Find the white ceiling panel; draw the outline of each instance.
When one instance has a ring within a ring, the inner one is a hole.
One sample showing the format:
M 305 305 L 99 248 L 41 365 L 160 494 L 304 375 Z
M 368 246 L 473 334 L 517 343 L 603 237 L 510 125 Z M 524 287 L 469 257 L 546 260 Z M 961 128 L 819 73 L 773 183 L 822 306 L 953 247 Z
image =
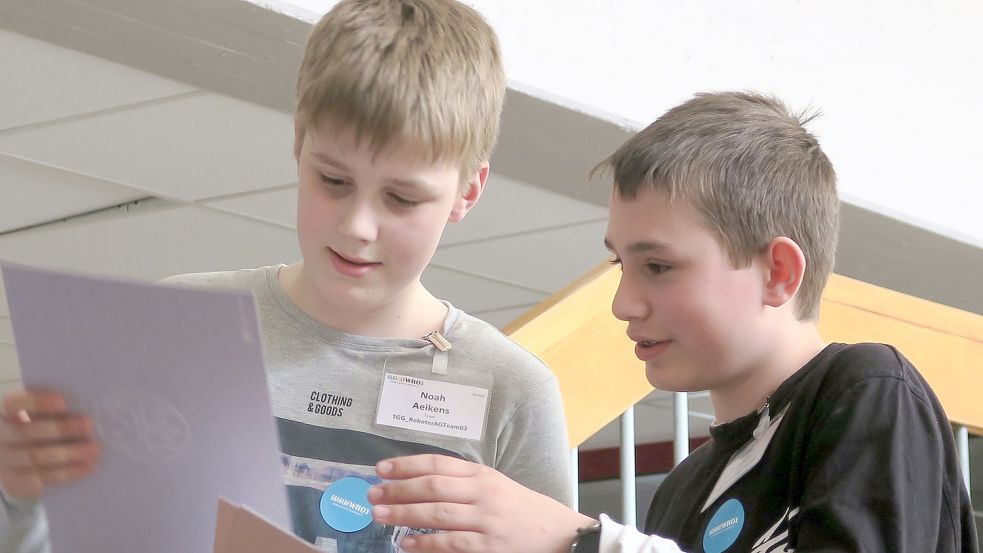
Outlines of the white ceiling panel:
M 607 222 L 600 221 L 561 228 L 495 239 L 479 243 L 445 247 L 438 250 L 434 259 L 439 264 L 461 268 L 472 273 L 487 275 L 509 282 L 551 293 L 559 289 L 611 256 L 602 243 Z
M 499 174 L 492 173 L 481 198 L 475 207 L 462 222 L 448 225 L 441 242 L 442 247 L 467 242 L 601 219 L 606 219 L 608 213 L 605 208 L 583 202 L 523 183 Z
M 141 191 L 28 161 L 0 154 L 0 197 L 4 198 L 0 205 L 0 232 L 6 231 L 132 201 L 147 195 Z
M 477 312 L 474 315 L 492 324 L 500 329 L 512 322 L 535 307 L 538 303 L 533 303 L 525 305 L 512 307 L 508 308 Z
M 20 379 L 20 368 L 17 357 L 15 347 L 9 344 L 0 344 L 0 382 L 3 382 Z
M 475 276 L 465 274 L 437 266 L 432 265 L 423 274 L 422 283 L 436 296 L 449 301 L 459 308 L 472 314 L 487 311 L 540 302 L 548 295 Z
M 193 87 L 148 73 L 4 30 L 0 30 L 0 65 L 3 69 L 3 77 L 0 81 L 0 130 L 22 126 L 191 91 Z
M 260 266 L 296 260 L 299 256 L 294 232 L 274 226 L 193 206 L 132 213 L 126 216 L 67 223 L 0 238 L 0 258 L 24 264 L 143 279 L 157 279 L 177 273 L 221 270 Z
M 152 195 L 189 201 L 273 187 L 296 181 L 296 172 L 292 151 L 293 127 L 291 115 L 215 94 L 202 94 L 189 96 L 92 117 L 0 136 L 0 152 L 131 186 L 143 190 Z
M 7 344 L 13 344 L 13 333 L 9 317 L 4 316 L 0 318 L 0 343 Z M 4 293 L 2 289 L 0 289 L 0 293 Z
M 208 206 L 228 212 L 241 214 L 261 220 L 296 228 L 296 185 L 287 188 L 244 195 L 229 198 L 204 202 Z

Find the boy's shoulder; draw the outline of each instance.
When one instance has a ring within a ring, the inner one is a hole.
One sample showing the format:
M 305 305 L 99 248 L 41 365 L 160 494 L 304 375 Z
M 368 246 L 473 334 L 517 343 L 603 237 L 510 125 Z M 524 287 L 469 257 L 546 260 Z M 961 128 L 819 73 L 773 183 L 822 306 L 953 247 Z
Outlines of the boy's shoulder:
M 460 310 L 457 319 L 452 326 L 448 337 L 451 341 L 454 349 L 461 354 L 480 362 L 490 370 L 495 371 L 496 376 L 506 376 L 510 375 L 527 379 L 532 376 L 550 379 L 555 378 L 552 372 L 542 360 L 506 335 L 490 323 Z
M 842 393 L 858 384 L 884 379 L 894 379 L 903 381 L 919 389 L 921 388 L 921 378 L 912 364 L 894 346 L 878 343 L 858 343 L 854 344 L 835 344 L 829 347 L 833 350 L 823 358 L 817 359 L 820 370 L 824 392 L 837 394 Z
M 889 415 L 884 411 L 887 405 L 903 406 L 925 412 L 940 412 L 941 407 L 929 384 L 908 359 L 891 345 L 875 343 L 833 344 L 824 349 L 801 373 L 789 379 L 786 393 L 780 386 L 778 402 L 798 405 L 794 419 L 807 426 L 834 416 L 850 413 L 854 417 L 866 418 L 871 425 Z
M 276 266 L 225 271 L 192 273 L 185 273 L 167 277 L 159 281 L 159 284 L 205 288 L 226 289 L 249 289 L 254 290 L 266 284 L 269 273 L 276 270 Z

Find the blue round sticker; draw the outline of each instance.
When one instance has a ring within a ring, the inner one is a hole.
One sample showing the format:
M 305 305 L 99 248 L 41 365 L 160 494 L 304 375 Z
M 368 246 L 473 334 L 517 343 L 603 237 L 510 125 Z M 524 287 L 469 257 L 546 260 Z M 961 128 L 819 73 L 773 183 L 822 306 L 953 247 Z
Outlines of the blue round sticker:
M 737 541 L 744 524 L 745 516 L 743 505 L 736 499 L 731 498 L 724 503 L 711 518 L 704 535 L 703 546 L 705 553 L 722 553 Z
M 372 523 L 371 506 L 367 498 L 367 494 L 370 484 L 364 480 L 354 477 L 346 477 L 330 485 L 324 492 L 320 501 L 320 509 L 322 517 L 327 524 L 336 530 L 343 532 L 357 532 Z

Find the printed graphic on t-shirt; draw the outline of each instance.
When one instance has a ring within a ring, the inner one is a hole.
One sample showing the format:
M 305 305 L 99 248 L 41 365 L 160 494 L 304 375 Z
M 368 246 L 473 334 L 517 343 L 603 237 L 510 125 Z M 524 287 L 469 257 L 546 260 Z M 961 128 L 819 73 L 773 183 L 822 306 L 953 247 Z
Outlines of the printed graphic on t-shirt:
M 789 535 L 789 521 L 799 512 L 799 508 L 787 509 L 779 518 L 755 543 L 751 553 L 792 553 L 795 549 L 788 549 Z
M 343 417 L 346 408 L 352 407 L 354 400 L 350 397 L 322 391 L 314 390 L 310 393 L 307 407 L 307 411 L 319 415 L 324 415 L 330 417 Z
M 400 553 L 399 542 L 404 536 L 430 532 L 426 530 L 377 525 L 374 521 L 358 531 L 345 532 L 332 527 L 325 519 L 325 512 L 322 508 L 324 493 L 331 485 L 346 478 L 358 478 L 371 485 L 381 483 L 373 468 L 378 461 L 390 457 L 423 453 L 435 453 L 461 458 L 460 454 L 424 444 L 400 441 L 353 430 L 326 428 L 283 419 L 277 419 L 282 449 L 281 457 L 284 481 L 287 488 L 294 534 L 312 543 L 322 551 L 332 553 Z

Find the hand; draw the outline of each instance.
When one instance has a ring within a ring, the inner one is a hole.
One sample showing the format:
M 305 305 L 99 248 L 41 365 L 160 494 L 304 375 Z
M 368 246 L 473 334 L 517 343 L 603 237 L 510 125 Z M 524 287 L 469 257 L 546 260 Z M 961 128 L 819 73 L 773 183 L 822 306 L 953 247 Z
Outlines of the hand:
M 47 486 L 78 480 L 94 472 L 101 449 L 93 440 L 91 421 L 86 417 L 68 412 L 63 397 L 56 393 L 28 393 L 12 393 L 5 397 L 0 415 L 0 488 L 6 496 L 21 499 L 39 499 Z
M 492 468 L 450 457 L 437 455 L 417 455 L 380 461 L 375 468 L 379 476 L 390 481 L 370 489 L 368 499 L 374 504 L 373 517 L 380 524 L 439 529 L 446 532 L 403 538 L 402 547 L 411 552 L 449 553 L 565 553 L 571 545 L 577 529 L 597 522 L 552 499 L 523 487 Z

